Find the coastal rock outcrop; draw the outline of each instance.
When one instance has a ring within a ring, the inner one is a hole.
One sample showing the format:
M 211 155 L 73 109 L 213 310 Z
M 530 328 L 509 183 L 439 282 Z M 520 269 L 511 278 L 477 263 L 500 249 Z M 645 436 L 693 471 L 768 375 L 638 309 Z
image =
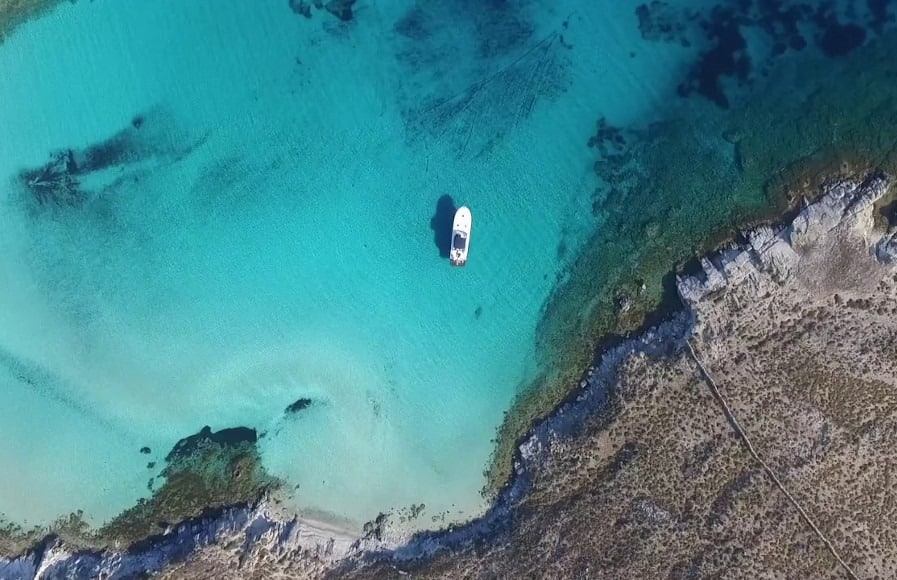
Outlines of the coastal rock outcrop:
M 878 260 L 888 264 L 897 262 L 897 228 L 893 228 L 877 242 L 875 246 L 875 255 Z
M 892 372 L 897 294 L 894 264 L 882 260 L 895 236 L 875 227 L 874 205 L 888 192 L 890 177 L 877 175 L 832 184 L 784 226 L 762 226 L 744 235 L 744 241 L 703 258 L 700 273 L 678 278 L 678 290 L 685 308 L 660 326 L 601 353 L 578 394 L 536 427 L 520 447 L 515 478 L 486 517 L 455 531 L 420 535 L 399 549 L 365 556 L 360 565 L 341 567 L 341 576 L 371 579 L 397 571 L 420 577 L 581 577 L 598 578 L 711 577 L 756 578 L 776 571 L 792 577 L 843 578 L 846 571 L 860 577 L 893 577 L 897 570 L 897 544 L 888 478 L 897 461 L 890 448 L 897 431 L 897 380 Z M 733 428 L 733 415 L 790 494 L 782 494 Z M 729 406 L 724 410 L 702 370 L 709 369 Z M 790 498 L 803 508 L 821 532 L 817 535 Z
M 700 259 L 701 271 L 696 274 L 677 277 L 677 289 L 680 297 L 687 305 L 698 303 L 707 296 L 729 285 L 738 285 L 749 279 L 759 293 L 767 290 L 758 283 L 764 278 L 758 274 L 762 271 L 771 273 L 775 281 L 782 282 L 791 277 L 798 265 L 801 253 L 815 245 L 837 228 L 857 228 L 879 238 L 872 243 L 876 256 L 882 261 L 888 261 L 896 250 L 893 234 L 873 233 L 873 217 L 869 208 L 885 195 L 891 183 L 890 178 L 876 173 L 861 182 L 853 180 L 840 181 L 829 185 L 819 200 L 803 208 L 790 224 L 778 227 L 762 226 L 748 232 L 746 244 L 725 249 L 714 255 Z
M 7 560 L 0 558 L 0 578 L 130 578 L 161 570 L 176 571 L 178 563 L 199 550 L 217 544 L 231 547 L 228 563 L 240 567 L 249 575 L 255 568 L 276 566 L 278 561 L 286 561 L 292 570 L 302 569 L 310 574 L 323 571 L 327 565 L 361 547 L 354 538 L 326 527 L 281 514 L 273 503 L 263 502 L 255 506 L 228 508 L 171 528 L 161 535 L 149 538 L 125 551 L 113 550 L 86 552 L 69 549 L 57 538 L 47 538 L 40 546 L 18 558 Z

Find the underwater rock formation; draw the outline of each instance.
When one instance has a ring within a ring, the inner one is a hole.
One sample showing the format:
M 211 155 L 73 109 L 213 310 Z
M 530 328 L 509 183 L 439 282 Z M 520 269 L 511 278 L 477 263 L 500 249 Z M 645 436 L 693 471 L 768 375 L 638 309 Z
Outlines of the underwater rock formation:
M 311 406 L 312 400 L 308 398 L 303 398 L 298 399 L 286 407 L 285 412 L 287 414 L 292 414 L 297 413 Z
M 267 491 L 276 487 L 279 483 L 266 473 L 262 466 L 256 445 L 258 438 L 255 430 L 243 427 L 228 428 L 214 432 L 206 425 L 199 432 L 178 441 L 165 458 L 166 463 L 158 477 L 150 480 L 149 486 L 153 494 L 149 499 L 140 501 L 97 531 L 97 541 L 124 547 L 155 534 L 162 533 L 172 524 L 201 514 L 208 510 L 225 506 L 255 502 Z M 162 482 L 158 489 L 152 490 L 156 479 Z
M 843 11 L 833 2 L 823 2 L 739 0 L 707 4 L 706 8 L 680 7 L 673 3 L 654 0 L 639 5 L 635 10 L 642 39 L 688 47 L 701 47 L 698 57 L 679 87 L 681 97 L 697 93 L 724 109 L 731 106 L 731 87 L 750 83 L 759 76 L 765 75 L 774 59 L 791 52 L 801 52 L 812 42 L 829 58 L 843 57 L 865 44 L 870 37 L 879 36 L 895 22 L 894 6 L 875 0 L 864 6 L 853 6 Z M 753 36 L 763 38 L 767 42 L 759 46 L 751 46 L 748 39 Z
M 323 9 L 325 10 L 343 22 L 350 22 L 354 17 L 354 6 L 357 0 L 330 0 L 325 4 L 323 0 L 314 0 L 310 2 L 306 0 L 289 0 L 289 7 L 295 13 L 308 18 L 312 18 L 312 8 L 319 10 Z
M 355 4 L 356 0 L 330 0 L 325 4 L 324 8 L 332 14 L 342 21 L 347 22 L 352 20 L 354 15 L 353 8 Z
M 212 445 L 227 446 L 254 445 L 258 439 L 255 429 L 243 427 L 228 428 L 213 432 L 209 426 L 205 426 L 197 433 L 179 440 L 165 458 L 169 464 L 179 461 L 187 460 L 199 452 L 205 447 Z
M 429 93 L 422 103 L 419 94 L 409 95 L 408 103 L 400 103 L 408 141 L 414 143 L 424 140 L 449 140 L 459 157 L 474 158 L 487 152 L 531 114 L 539 100 L 551 100 L 567 86 L 567 49 L 561 41 L 560 30 L 539 37 L 534 36 L 537 28 L 525 8 L 525 2 L 477 2 L 467 0 L 454 3 L 415 3 L 394 26 L 398 38 L 397 57 L 409 86 L 426 85 Z M 443 22 L 454 22 L 458 25 L 447 29 Z
M 42 204 L 49 202 L 72 204 L 77 203 L 82 197 L 76 177 L 78 172 L 78 168 L 74 158 L 74 152 L 69 150 L 52 153 L 49 162 L 42 167 L 22 172 L 20 179 L 33 193 L 38 202 Z
M 65 577 L 96 577 L 100 569 L 120 570 L 120 566 L 143 566 L 142 570 L 157 570 L 159 565 L 182 551 L 186 554 L 185 536 L 200 541 L 195 517 L 205 522 L 208 541 L 225 530 L 232 531 L 242 522 L 248 524 L 262 517 L 267 510 L 259 500 L 279 487 L 280 482 L 266 473 L 259 460 L 255 430 L 241 427 L 213 431 L 205 426 L 200 432 L 180 440 L 167 455 L 164 469 L 150 481 L 151 498 L 138 500 L 137 504 L 96 530 L 90 529 L 78 513 L 58 521 L 45 530 L 0 529 L 0 539 L 10 546 L 21 545 L 36 536 L 46 536 L 44 540 L 22 555 L 11 559 L 0 558 L 0 578 L 32 577 L 33 573 L 24 574 L 21 570 L 36 570 L 46 578 Z M 48 572 L 57 564 L 64 572 Z M 114 550 L 127 550 L 128 558 L 121 559 L 122 552 Z M 153 491 L 157 479 L 162 483 Z M 156 462 L 150 462 L 147 467 L 152 469 Z M 244 506 L 229 510 L 228 506 Z
M 312 15 L 311 8 L 312 7 L 311 3 L 304 0 L 289 0 L 289 5 L 292 11 L 303 16 L 310 19 Z
M 77 207 L 97 196 L 115 191 L 124 185 L 138 181 L 158 164 L 172 163 L 182 158 L 202 142 L 182 138 L 171 124 L 171 120 L 162 110 L 152 110 L 145 114 L 135 116 L 126 127 L 107 138 L 80 149 L 66 148 L 50 153 L 48 161 L 40 167 L 24 169 L 18 174 L 18 180 L 24 190 L 30 192 L 39 205 Z
M 42 167 L 23 171 L 20 175 L 20 181 L 31 190 L 39 203 L 51 203 L 75 205 L 85 200 L 87 194 L 81 189 L 80 179 L 92 173 L 105 170 L 128 162 L 138 157 L 144 157 L 146 153 L 138 154 L 138 148 L 130 133 L 133 129 L 129 128 L 105 141 L 96 144 L 82 150 L 67 149 L 50 154 L 50 160 Z

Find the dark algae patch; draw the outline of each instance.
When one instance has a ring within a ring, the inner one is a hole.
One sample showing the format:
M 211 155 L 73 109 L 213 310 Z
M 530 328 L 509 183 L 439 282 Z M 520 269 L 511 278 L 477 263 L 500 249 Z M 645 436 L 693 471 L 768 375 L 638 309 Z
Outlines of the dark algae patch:
M 729 93 L 736 94 L 746 85 L 752 84 L 765 76 L 778 58 L 802 51 L 809 46 L 818 49 L 827 57 L 845 56 L 863 45 L 871 38 L 880 36 L 894 20 L 895 7 L 882 0 L 836 2 L 831 0 L 809 1 L 734 0 L 705 4 L 703 8 L 681 7 L 677 3 L 655 0 L 638 5 L 635 10 L 641 36 L 646 40 L 688 47 L 699 47 L 700 51 L 678 88 L 679 96 L 700 95 L 722 108 L 730 107 Z M 759 36 L 764 42 L 763 46 L 749 47 L 747 38 Z
M 257 441 L 256 430 L 244 427 L 228 428 L 213 432 L 209 426 L 204 426 L 198 433 L 179 440 L 165 458 L 170 465 L 180 461 L 189 460 L 204 449 L 212 445 L 236 448 L 242 445 L 254 445 Z
M 197 146 L 196 142 L 186 144 L 178 141 L 177 130 L 168 114 L 159 108 L 135 116 L 124 128 L 104 139 L 79 148 L 61 148 L 50 152 L 45 163 L 39 166 L 22 169 L 17 176 L 20 187 L 41 207 L 48 211 L 53 208 L 82 208 L 106 197 L 126 193 L 129 186 L 145 177 L 150 170 L 147 165 L 168 164 L 174 162 Z
M 316 11 L 324 10 L 341 21 L 346 22 L 352 21 L 355 15 L 354 8 L 357 0 L 288 0 L 289 8 L 295 13 L 309 19 L 313 17 L 313 9 Z
M 539 35 L 526 1 L 479 2 L 472 0 L 461 0 L 457 2 L 411 2 L 409 8 L 393 27 L 397 41 L 396 58 L 407 79 L 402 84 L 411 87 L 425 86 L 429 88 L 423 99 L 417 89 L 406 94 L 400 86 L 399 102 L 408 143 L 415 144 L 434 138 L 450 143 L 458 159 L 474 159 L 489 152 L 531 115 L 539 101 L 550 100 L 564 91 L 568 84 L 567 65 L 572 51 L 565 47 L 560 31 L 544 31 Z M 458 57 L 469 52 L 463 66 L 459 66 Z M 455 28 L 470 31 L 472 35 L 454 33 Z

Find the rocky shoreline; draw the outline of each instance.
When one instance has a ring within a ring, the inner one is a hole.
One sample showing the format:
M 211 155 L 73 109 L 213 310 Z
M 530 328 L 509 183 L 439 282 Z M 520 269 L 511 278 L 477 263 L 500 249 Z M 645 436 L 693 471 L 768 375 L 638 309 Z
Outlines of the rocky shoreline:
M 11 560 L 0 559 L 0 578 L 113 577 L 128 577 L 155 571 L 174 577 L 191 575 L 191 565 L 207 570 L 237 566 L 246 573 L 279 571 L 314 576 L 333 574 L 361 577 L 396 574 L 405 567 L 426 576 L 470 562 L 470 551 L 478 549 L 492 555 L 497 546 L 517 541 L 522 514 L 547 508 L 538 501 L 549 493 L 545 484 L 556 478 L 568 485 L 571 477 L 564 469 L 565 456 L 587 437 L 607 437 L 624 422 L 620 418 L 639 397 L 628 392 L 626 384 L 655 375 L 633 369 L 642 365 L 665 366 L 669 360 L 681 360 L 685 341 L 693 341 L 713 368 L 730 369 L 725 360 L 731 353 L 712 338 L 731 330 L 734 316 L 745 308 L 741 302 L 775 300 L 778 295 L 798 296 L 800 300 L 828 299 L 842 302 L 855 288 L 889 289 L 880 282 L 897 269 L 897 226 L 885 231 L 875 223 L 875 207 L 891 186 L 889 177 L 877 173 L 860 180 L 842 180 L 825 187 L 819 200 L 805 205 L 786 226 L 759 226 L 745 235 L 745 241 L 700 259 L 700 271 L 677 278 L 677 289 L 685 307 L 666 322 L 601 354 L 574 396 L 534 429 L 519 449 L 515 475 L 486 515 L 462 526 L 406 537 L 390 528 L 388 516 L 371 523 L 362 539 L 345 530 L 281 513 L 270 499 L 256 505 L 230 507 L 174 526 L 127 549 L 96 552 L 69 550 L 61 540 L 50 536 L 28 553 Z M 627 447 L 627 443 L 592 462 L 610 462 L 612 470 L 624 472 L 642 447 Z M 741 412 L 754 403 L 746 400 L 734 407 Z
M 169 568 L 200 550 L 215 544 L 237 545 L 246 550 L 261 550 L 264 546 L 290 558 L 298 565 L 303 562 L 321 570 L 328 564 L 342 558 L 359 547 L 358 538 L 322 522 L 276 515 L 277 510 L 265 501 L 253 506 L 238 506 L 217 510 L 208 515 L 173 526 L 160 535 L 147 538 L 125 550 L 106 550 L 99 552 L 71 550 L 57 537 L 48 537 L 28 553 L 11 560 L 0 559 L 0 578 L 128 578 Z
M 869 235 L 873 235 L 871 207 L 886 194 L 891 182 L 885 175 L 873 174 L 863 181 L 845 180 L 828 186 L 823 196 L 817 201 L 804 207 L 789 225 L 777 229 L 767 226 L 757 227 L 746 234 L 747 243 L 701 258 L 701 273 L 691 276 L 680 276 L 677 281 L 677 289 L 682 300 L 693 308 L 709 295 L 726 287 L 742 284 L 749 280 L 753 282 L 769 277 L 776 281 L 786 281 L 797 269 L 801 259 L 800 250 L 819 243 L 838 228 L 863 228 Z M 870 244 L 871 250 L 877 261 L 887 264 L 897 261 L 897 231 L 893 228 L 877 237 Z
M 881 228 L 875 214 L 892 181 L 883 174 L 828 183 L 817 202 L 806 204 L 787 225 L 758 227 L 746 234 L 744 241 L 702 258 L 698 273 L 678 277 L 677 289 L 685 308 L 668 322 L 604 353 L 577 396 L 536 428 L 520 450 L 515 481 L 499 501 L 491 517 L 459 531 L 419 537 L 381 562 L 369 554 L 367 566 L 342 568 L 351 577 L 379 577 L 404 560 L 404 571 L 423 577 L 533 574 L 569 577 L 701 577 L 725 571 L 729 577 L 754 578 L 776 569 L 797 577 L 892 577 L 897 570 L 897 555 L 884 539 L 894 515 L 889 508 L 863 512 L 866 500 L 889 506 L 888 485 L 877 485 L 897 460 L 886 451 L 872 452 L 866 439 L 888 440 L 897 430 L 897 407 L 890 406 L 897 384 L 885 361 L 893 360 L 897 326 L 887 322 L 896 311 L 897 227 Z M 771 484 L 743 444 L 701 375 L 705 367 L 713 370 L 731 406 L 766 457 L 766 461 L 848 563 L 843 567 L 813 534 L 799 514 Z M 855 467 L 867 485 L 856 487 Z M 704 365 L 687 354 L 696 350 Z

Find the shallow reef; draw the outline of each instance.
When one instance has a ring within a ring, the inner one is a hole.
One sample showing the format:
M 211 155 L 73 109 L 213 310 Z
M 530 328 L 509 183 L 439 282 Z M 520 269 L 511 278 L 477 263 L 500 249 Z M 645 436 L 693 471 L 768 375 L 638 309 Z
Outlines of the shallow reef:
M 893 7 L 880 0 L 865 3 L 855 2 L 803 2 L 799 0 L 776 2 L 757 0 L 733 0 L 706 4 L 702 7 L 681 7 L 672 2 L 655 0 L 640 5 L 635 9 L 641 35 L 645 40 L 698 48 L 702 50 L 678 88 L 681 97 L 697 93 L 725 110 L 732 105 L 731 92 L 740 92 L 732 88 L 748 85 L 767 76 L 778 58 L 803 51 L 810 47 L 816 48 L 826 57 L 842 57 L 874 40 L 896 21 Z M 763 38 L 763 46 L 750 48 L 748 38 L 753 35 Z
M 257 437 L 255 431 L 247 428 L 225 429 L 214 433 L 207 425 L 199 433 L 183 439 L 176 444 L 166 458 L 166 465 L 160 475 L 165 481 L 148 500 L 142 500 L 96 531 L 97 538 L 112 545 L 125 546 L 163 531 L 171 525 L 224 506 L 253 503 L 278 484 L 277 480 L 265 473 L 256 447 Z
M 71 548 L 95 549 L 132 547 L 140 541 L 151 542 L 151 537 L 162 533 L 179 522 L 214 512 L 225 506 L 253 504 L 280 485 L 279 481 L 267 474 L 261 464 L 256 446 L 257 436 L 254 430 L 242 427 L 212 431 L 207 425 L 197 433 L 180 440 L 167 455 L 165 466 L 158 475 L 150 479 L 148 486 L 152 491 L 156 480 L 162 482 L 149 499 L 142 499 L 135 505 L 97 529 L 91 528 L 77 512 L 48 526 L 26 530 L 11 524 L 0 530 L 0 552 L 6 557 L 23 553 L 42 542 L 46 544 L 59 537 Z

